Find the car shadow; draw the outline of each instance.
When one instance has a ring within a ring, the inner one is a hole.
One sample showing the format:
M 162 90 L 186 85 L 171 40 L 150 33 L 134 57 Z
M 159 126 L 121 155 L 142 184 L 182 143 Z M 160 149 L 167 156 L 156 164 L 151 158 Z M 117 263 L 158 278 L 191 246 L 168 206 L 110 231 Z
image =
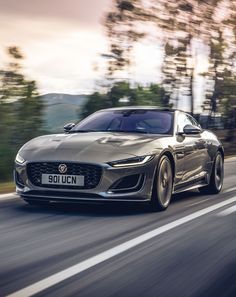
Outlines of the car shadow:
M 112 216 L 110 217 L 121 216 L 130 216 L 141 215 L 145 213 L 150 213 L 150 209 L 148 205 L 144 203 L 136 205 L 137 204 L 123 203 L 97 203 L 99 204 L 91 203 L 50 203 L 49 205 L 45 206 L 28 205 L 26 204 L 19 206 L 20 211 L 24 212 L 33 213 L 56 214 L 60 215 L 60 214 L 72 216 L 76 216 L 80 215 L 93 217 Z
M 31 213 L 54 214 L 60 214 L 72 216 L 76 216 L 81 215 L 94 217 L 109 216 L 135 216 L 147 214 L 154 213 L 151 209 L 148 203 L 129 203 L 125 202 L 121 203 L 115 202 L 108 202 L 104 203 L 51 203 L 47 206 L 43 206 L 29 205 L 25 203 L 18 206 L 18 210 L 25 213 Z M 173 195 L 170 207 L 164 212 L 158 212 L 159 214 L 164 213 L 168 213 L 173 209 L 174 205 L 183 204 L 191 199 L 192 202 L 197 201 L 201 195 L 198 191 L 185 192 Z
M 177 203 L 181 202 L 185 200 L 189 200 L 188 201 L 191 199 L 192 200 L 196 200 L 200 197 L 202 197 L 202 194 L 197 190 L 193 190 L 191 191 L 187 191 L 180 193 L 174 194 L 172 197 L 171 203 Z

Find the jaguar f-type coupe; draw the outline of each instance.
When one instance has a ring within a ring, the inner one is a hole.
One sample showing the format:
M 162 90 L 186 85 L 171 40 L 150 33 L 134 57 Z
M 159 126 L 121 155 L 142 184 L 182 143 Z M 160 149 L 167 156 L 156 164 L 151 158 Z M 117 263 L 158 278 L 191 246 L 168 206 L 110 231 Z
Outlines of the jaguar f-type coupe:
M 212 132 L 203 129 L 192 116 L 182 111 L 155 107 L 121 107 L 102 110 L 94 113 L 77 124 L 67 124 L 64 128 L 64 133 L 51 135 L 40 136 L 26 143 L 19 151 L 15 160 L 15 169 L 14 173 L 17 193 L 29 204 L 43 204 L 53 202 L 146 202 L 150 204 L 153 210 L 165 210 L 169 204 L 173 193 L 175 193 L 198 188 L 201 193 L 208 194 L 215 194 L 220 192 L 223 184 L 224 166 L 224 150 L 222 144 Z

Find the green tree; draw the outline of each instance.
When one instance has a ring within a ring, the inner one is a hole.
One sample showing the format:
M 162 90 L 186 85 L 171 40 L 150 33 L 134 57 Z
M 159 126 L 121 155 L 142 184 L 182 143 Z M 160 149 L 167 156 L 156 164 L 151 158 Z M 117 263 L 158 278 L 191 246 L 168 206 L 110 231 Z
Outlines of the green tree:
M 87 116 L 96 111 L 108 107 L 107 100 L 107 95 L 105 94 L 101 94 L 98 92 L 94 92 L 96 93 L 91 94 L 85 104 L 84 104 L 79 112 L 79 116 L 83 118 L 87 117 Z
M 14 158 L 17 151 L 25 142 L 41 133 L 42 119 L 43 105 L 41 100 L 38 95 L 37 88 L 35 81 L 29 80 L 26 78 L 22 72 L 21 62 L 24 57 L 19 48 L 17 47 L 9 47 L 7 50 L 9 62 L 5 69 L 0 71 L 0 133 L 1 137 L 0 146 L 0 179 L 3 180 L 9 179 L 12 175 L 12 170 Z
M 156 41 L 163 46 L 164 52 L 164 60 L 162 69 L 163 75 L 163 85 L 171 100 L 176 100 L 175 106 L 178 106 L 178 99 L 182 96 L 188 96 L 190 101 L 190 110 L 194 114 L 194 87 L 197 75 L 196 68 L 196 58 L 199 54 L 197 44 L 203 45 L 212 51 L 212 37 L 216 35 L 219 27 L 225 32 L 232 32 L 236 33 L 236 1 L 222 0 L 210 0 L 206 1 L 194 0 L 181 0 L 177 1 L 163 0 L 151 0 L 146 3 L 145 1 L 131 0 L 124 1 L 120 0 L 114 0 L 113 10 L 107 14 L 105 22 L 110 43 L 109 68 L 114 76 L 114 71 L 119 71 L 130 65 L 131 51 L 135 43 L 139 41 L 145 34 L 153 35 L 153 29 L 148 33 L 144 30 L 147 24 L 152 24 L 157 27 L 154 33 L 159 37 Z M 233 42 L 228 40 L 228 49 L 233 48 Z M 212 70 L 211 75 L 211 79 L 215 80 L 214 72 Z M 211 96 L 213 101 L 211 105 L 213 108 L 215 97 Z M 227 34 L 223 34 L 223 38 L 227 39 Z M 133 38 L 128 38 L 131 31 Z M 115 55 L 113 49 L 118 49 Z M 226 13 L 220 15 L 221 10 Z
M 169 98 L 163 87 L 156 84 L 152 84 L 148 87 L 144 88 L 143 86 L 138 85 L 132 88 L 129 83 L 125 81 L 120 82 L 116 82 L 107 93 L 103 94 L 96 92 L 90 95 L 88 100 L 82 108 L 80 114 L 83 118 L 96 111 L 100 109 L 112 107 L 130 106 L 151 105 L 162 107 L 169 107 Z

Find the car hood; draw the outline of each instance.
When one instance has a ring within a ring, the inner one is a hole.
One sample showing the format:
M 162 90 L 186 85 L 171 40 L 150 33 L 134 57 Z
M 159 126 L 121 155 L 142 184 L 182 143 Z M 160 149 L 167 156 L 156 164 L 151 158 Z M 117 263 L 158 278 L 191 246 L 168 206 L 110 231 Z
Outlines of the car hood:
M 154 153 L 161 149 L 161 145 L 158 140 L 160 138 L 164 135 L 159 136 L 155 135 L 143 135 L 132 133 L 124 133 L 96 132 L 91 132 L 89 133 L 63 134 L 48 135 L 39 137 L 32 140 L 25 144 L 20 151 L 21 156 L 28 161 L 37 161 L 42 160 L 46 161 L 50 160 L 78 161 L 95 163 L 106 162 L 128 158 L 145 154 Z

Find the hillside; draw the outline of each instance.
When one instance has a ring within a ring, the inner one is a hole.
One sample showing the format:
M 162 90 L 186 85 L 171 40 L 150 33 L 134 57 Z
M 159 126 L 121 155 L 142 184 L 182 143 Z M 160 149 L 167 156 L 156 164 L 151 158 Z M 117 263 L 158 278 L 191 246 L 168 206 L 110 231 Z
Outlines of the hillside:
M 62 132 L 64 124 L 70 122 L 77 122 L 79 118 L 78 117 L 79 109 L 84 103 L 87 99 L 87 95 L 74 95 L 55 93 L 46 94 L 41 96 L 45 106 L 43 119 L 44 121 L 44 129 L 48 131 L 53 133 Z

